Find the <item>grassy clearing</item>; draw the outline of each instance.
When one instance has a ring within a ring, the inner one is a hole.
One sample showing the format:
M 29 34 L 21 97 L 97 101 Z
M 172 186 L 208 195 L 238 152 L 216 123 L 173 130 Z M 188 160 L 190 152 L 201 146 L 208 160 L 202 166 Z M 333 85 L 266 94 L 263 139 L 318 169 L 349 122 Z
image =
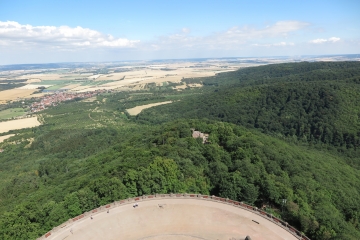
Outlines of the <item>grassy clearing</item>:
M 1 111 L 0 112 L 0 120 L 7 119 L 9 119 L 15 117 L 21 116 L 25 114 L 25 111 L 21 108 L 10 108 L 12 109 L 8 109 Z
M 45 110 L 43 114 L 45 123 L 51 126 L 52 129 L 92 129 L 99 128 L 112 127 L 116 128 L 121 126 L 123 124 L 123 120 L 126 119 L 126 115 L 119 112 L 111 108 L 107 108 L 107 103 L 102 100 L 101 101 L 93 102 L 75 102 L 66 104 L 62 104 L 56 107 Z

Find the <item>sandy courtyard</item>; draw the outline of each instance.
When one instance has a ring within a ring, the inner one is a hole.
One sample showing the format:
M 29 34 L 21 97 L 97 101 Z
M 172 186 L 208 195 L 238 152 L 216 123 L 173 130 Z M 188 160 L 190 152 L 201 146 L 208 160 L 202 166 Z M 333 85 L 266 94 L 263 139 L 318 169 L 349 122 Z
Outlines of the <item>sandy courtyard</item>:
M 133 208 L 133 203 L 121 205 L 110 209 L 109 214 L 106 211 L 93 215 L 93 220 L 88 216 L 84 219 L 65 226 L 45 239 L 61 240 L 63 239 L 70 240 L 85 240 L 98 239 L 111 240 L 124 239 L 129 240 L 142 239 L 153 240 L 178 239 L 183 240 L 200 239 L 215 240 L 244 239 L 248 235 L 254 240 L 293 240 L 298 239 L 282 228 L 271 222 L 253 213 L 231 205 L 208 201 L 204 201 L 193 199 L 158 199 L 147 201 L 140 201 L 138 208 Z

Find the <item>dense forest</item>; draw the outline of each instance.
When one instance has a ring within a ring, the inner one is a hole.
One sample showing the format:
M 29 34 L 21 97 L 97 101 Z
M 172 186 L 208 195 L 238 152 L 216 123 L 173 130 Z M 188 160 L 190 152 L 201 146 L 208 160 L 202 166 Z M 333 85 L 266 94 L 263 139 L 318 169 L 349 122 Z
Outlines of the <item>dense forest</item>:
M 0 81 L 0 91 L 7 90 L 15 88 L 18 88 L 26 85 L 27 84 L 21 83 L 8 82 Z M 14 81 L 16 81 L 15 79 Z
M 117 200 L 145 194 L 178 192 L 210 194 L 245 202 L 260 207 L 265 205 L 268 212 L 285 220 L 312 239 L 360 239 L 360 121 L 360 62 L 337 62 L 333 63 L 302 63 L 280 64 L 241 69 L 237 71 L 201 79 L 204 88 L 196 90 L 188 89 L 181 92 L 167 90 L 136 94 L 123 92 L 99 97 L 93 102 L 72 101 L 41 112 L 39 119 L 45 124 L 36 128 L 17 131 L 15 136 L 0 144 L 4 151 L 0 156 L 0 239 L 35 239 L 70 218 L 97 207 Z M 147 109 L 136 117 L 126 114 L 126 108 L 170 99 L 177 100 L 170 104 Z M 190 135 L 192 128 L 210 135 L 206 144 Z M 185 79 L 184 81 L 195 82 L 200 79 Z M 286 205 L 282 206 L 281 199 L 287 199 Z
M 263 66 L 254 68 L 246 68 L 235 72 L 227 73 L 223 76 L 208 79 L 209 83 L 217 82 L 222 83 L 223 87 L 216 87 L 212 92 L 186 99 L 173 104 L 145 110 L 136 118 L 140 122 L 160 123 L 179 118 L 205 118 L 228 122 L 252 128 L 256 128 L 265 133 L 279 135 L 285 138 L 301 140 L 307 143 L 324 143 L 336 148 L 340 151 L 356 156 L 356 150 L 360 145 L 360 64 L 356 62 L 342 62 L 340 63 L 296 63 Z M 207 80 L 203 80 L 204 85 Z

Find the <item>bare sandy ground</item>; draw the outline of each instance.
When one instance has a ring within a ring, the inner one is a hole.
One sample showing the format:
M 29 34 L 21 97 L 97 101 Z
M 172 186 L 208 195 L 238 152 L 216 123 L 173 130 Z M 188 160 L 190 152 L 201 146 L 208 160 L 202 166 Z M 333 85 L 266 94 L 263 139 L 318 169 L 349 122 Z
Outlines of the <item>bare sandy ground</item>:
M 0 143 L 9 138 L 13 136 L 15 136 L 15 134 L 8 134 L 10 135 L 0 136 Z
M 27 83 L 30 83 L 41 82 L 41 79 L 35 78 L 31 79 L 29 79 L 25 82 Z
M 177 86 L 174 88 L 178 90 L 186 89 L 188 86 L 185 84 Z
M 254 240 L 296 240 L 297 238 L 282 228 L 272 222 L 246 210 L 229 205 L 210 201 L 205 201 L 193 199 L 160 199 L 140 202 L 138 208 L 133 208 L 132 204 L 126 204 L 110 209 L 110 213 L 104 212 L 94 215 L 92 220 L 90 217 L 67 226 L 63 226 L 60 230 L 51 235 L 46 239 L 58 240 L 62 239 L 71 240 L 91 240 L 95 239 L 112 240 L 118 239 L 135 240 L 173 240 L 177 239 L 184 240 L 200 239 L 215 240 L 243 239 L 248 235 Z
M 16 100 L 19 98 L 22 98 L 30 96 L 35 90 L 31 89 L 12 89 L 8 90 L 0 91 L 0 104 L 2 103 L 6 103 L 7 101 Z
M 0 122 L 0 133 L 7 132 L 11 130 L 16 130 L 20 129 L 33 127 L 41 125 L 40 124 L 40 123 L 37 119 L 37 117 L 33 117 L 31 118 L 27 118 L 15 120 L 8 121 L 4 122 Z
M 18 89 L 36 89 L 40 87 L 44 87 L 47 88 L 52 86 L 54 85 L 41 85 L 27 84 L 27 85 L 17 88 Z
M 197 87 L 201 87 L 204 85 L 200 84 L 182 84 L 184 85 L 179 85 L 175 87 L 175 89 L 180 90 L 184 89 L 188 87 L 193 88 Z
M 98 75 L 92 75 L 88 77 L 86 77 L 90 80 L 94 80 L 100 77 L 102 75 L 96 74 Z
M 139 114 L 142 110 L 156 106 L 159 106 L 160 105 L 172 103 L 172 101 L 164 101 L 166 102 L 161 102 L 157 103 L 149 104 L 138 106 L 130 109 L 126 109 L 127 112 L 131 115 L 135 115 Z
M 61 80 L 63 76 L 62 74 L 46 73 L 38 73 L 34 74 L 28 74 L 20 76 L 16 79 L 25 79 L 23 78 L 32 79 L 49 80 Z

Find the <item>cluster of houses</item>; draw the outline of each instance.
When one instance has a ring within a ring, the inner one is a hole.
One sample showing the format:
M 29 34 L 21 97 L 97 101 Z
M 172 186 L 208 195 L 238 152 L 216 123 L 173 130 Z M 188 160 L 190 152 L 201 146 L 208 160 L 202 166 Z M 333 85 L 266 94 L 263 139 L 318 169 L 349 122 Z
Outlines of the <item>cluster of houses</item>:
M 51 106 L 55 106 L 60 102 L 72 100 L 76 98 L 89 98 L 98 95 L 98 94 L 107 92 L 110 90 L 97 90 L 95 91 L 78 93 L 76 92 L 55 92 L 54 94 L 46 95 L 39 100 L 41 101 L 32 103 L 30 107 L 30 110 L 32 113 L 41 111 Z

